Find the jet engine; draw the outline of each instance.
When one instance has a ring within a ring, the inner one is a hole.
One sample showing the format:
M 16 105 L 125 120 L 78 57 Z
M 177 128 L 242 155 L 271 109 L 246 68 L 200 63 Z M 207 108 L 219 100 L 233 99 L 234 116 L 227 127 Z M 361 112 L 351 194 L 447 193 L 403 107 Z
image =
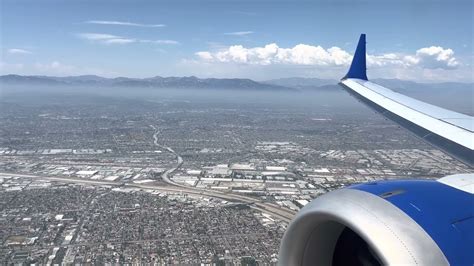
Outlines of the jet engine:
M 474 205 L 472 193 L 458 189 L 446 184 L 446 180 L 459 179 L 459 175 L 446 177 L 437 181 L 431 180 L 413 180 L 374 182 L 355 186 L 327 193 L 317 198 L 308 204 L 297 214 L 288 227 L 281 243 L 279 254 L 279 265 L 438 265 L 471 265 L 474 261 L 473 253 L 466 250 L 473 246 Z M 472 176 L 467 180 L 472 182 Z

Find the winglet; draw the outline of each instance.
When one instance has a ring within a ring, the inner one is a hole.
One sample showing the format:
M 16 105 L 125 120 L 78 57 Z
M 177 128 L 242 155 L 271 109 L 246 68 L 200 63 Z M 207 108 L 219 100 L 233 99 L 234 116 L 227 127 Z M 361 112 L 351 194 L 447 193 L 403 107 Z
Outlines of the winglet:
M 366 36 L 365 34 L 361 34 L 350 68 L 348 72 L 344 78 L 342 79 L 350 78 L 354 78 L 359 79 L 368 80 L 366 72 Z

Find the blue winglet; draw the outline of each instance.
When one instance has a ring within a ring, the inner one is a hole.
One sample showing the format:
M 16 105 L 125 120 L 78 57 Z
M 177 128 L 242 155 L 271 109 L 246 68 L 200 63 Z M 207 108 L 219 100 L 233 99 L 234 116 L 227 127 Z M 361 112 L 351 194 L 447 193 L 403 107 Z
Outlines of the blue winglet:
M 366 72 L 366 36 L 365 34 L 361 34 L 350 68 L 347 74 L 346 75 L 343 79 L 350 78 L 355 78 L 359 79 L 368 80 Z

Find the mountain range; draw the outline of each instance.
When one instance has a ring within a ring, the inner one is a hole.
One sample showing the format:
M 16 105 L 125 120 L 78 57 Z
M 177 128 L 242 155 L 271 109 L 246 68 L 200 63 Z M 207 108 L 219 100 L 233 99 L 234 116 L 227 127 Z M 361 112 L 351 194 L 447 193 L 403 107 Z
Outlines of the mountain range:
M 270 84 L 258 82 L 248 79 L 223 79 L 211 78 L 201 79 L 193 76 L 187 77 L 163 77 L 157 76 L 149 78 L 130 78 L 124 77 L 108 78 L 92 75 L 62 77 L 42 76 L 26 76 L 9 74 L 11 75 L 6 75 L 0 76 L 0 84 L 17 85 L 32 85 L 55 86 L 87 86 L 110 87 L 121 87 L 160 88 L 195 88 L 218 89 L 260 90 L 285 91 L 293 91 L 296 89 L 288 87 L 274 84 Z
M 211 89 L 261 90 L 264 91 L 332 91 L 336 89 L 341 89 L 337 86 L 338 80 L 311 78 L 303 78 L 297 77 L 276 79 L 259 82 L 249 79 L 229 78 L 225 79 L 211 78 L 200 79 L 194 76 L 186 77 L 163 77 L 157 76 L 149 78 L 130 78 L 126 77 L 108 78 L 93 75 L 71 76 L 65 77 L 43 76 L 27 76 L 11 74 L 0 76 L 0 84 L 11 85 L 26 85 L 33 86 L 37 85 L 50 86 L 70 86 L 109 87 L 172 88 L 185 88 L 192 89 L 196 88 Z M 473 83 L 459 83 L 455 82 L 433 83 L 420 83 L 397 79 L 373 79 L 372 81 L 381 85 L 402 93 L 420 93 L 428 91 L 433 92 L 459 92 L 473 94 Z
M 282 86 L 295 88 L 304 90 L 305 89 L 311 89 L 316 87 L 320 87 L 330 85 L 334 85 L 338 83 L 338 81 L 337 80 L 327 79 L 309 78 L 295 77 L 291 77 L 289 78 L 283 78 L 275 79 L 264 81 L 264 83 L 269 84 Z

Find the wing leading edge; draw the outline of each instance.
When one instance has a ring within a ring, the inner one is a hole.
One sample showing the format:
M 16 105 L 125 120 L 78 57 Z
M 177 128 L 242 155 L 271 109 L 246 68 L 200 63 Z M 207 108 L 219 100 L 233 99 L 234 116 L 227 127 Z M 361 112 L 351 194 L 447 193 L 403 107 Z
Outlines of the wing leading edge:
M 340 85 L 350 93 L 373 109 L 412 132 L 424 140 L 449 154 L 470 166 L 474 168 L 474 117 L 441 108 L 403 95 L 369 81 L 366 76 L 365 43 L 365 34 L 362 34 L 359 41 L 350 69 L 346 76 L 341 80 Z

